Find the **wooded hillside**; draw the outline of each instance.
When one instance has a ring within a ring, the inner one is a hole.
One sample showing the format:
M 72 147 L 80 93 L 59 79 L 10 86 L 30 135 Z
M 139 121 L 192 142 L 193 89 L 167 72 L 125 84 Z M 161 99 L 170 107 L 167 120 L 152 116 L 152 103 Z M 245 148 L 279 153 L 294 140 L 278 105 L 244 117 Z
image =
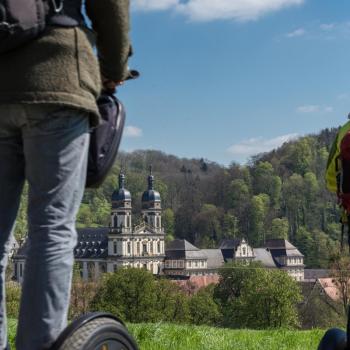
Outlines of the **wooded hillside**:
M 199 247 L 216 247 L 222 238 L 246 237 L 253 246 L 263 246 L 265 238 L 285 238 L 293 242 L 306 257 L 306 267 L 327 267 L 329 254 L 337 247 L 340 236 L 340 230 L 336 198 L 325 189 L 324 174 L 329 150 L 337 129 L 325 129 L 320 134 L 307 136 L 287 143 L 275 151 L 256 156 L 245 166 L 234 163 L 227 167 L 202 159 L 183 159 L 157 151 L 136 151 L 132 153 L 121 153 L 111 175 L 99 190 L 86 190 L 78 218 L 78 226 L 104 226 L 109 224 L 110 200 L 113 190 L 118 187 L 118 176 L 121 166 L 126 174 L 126 186 L 132 195 L 134 215 L 134 225 L 139 217 L 142 192 L 147 188 L 147 178 L 151 164 L 156 179 L 155 186 L 162 196 L 163 214 L 163 221 L 168 237 L 185 238 Z M 17 235 L 22 235 L 26 232 L 25 215 L 25 200 L 27 195 L 25 191 L 16 231 Z

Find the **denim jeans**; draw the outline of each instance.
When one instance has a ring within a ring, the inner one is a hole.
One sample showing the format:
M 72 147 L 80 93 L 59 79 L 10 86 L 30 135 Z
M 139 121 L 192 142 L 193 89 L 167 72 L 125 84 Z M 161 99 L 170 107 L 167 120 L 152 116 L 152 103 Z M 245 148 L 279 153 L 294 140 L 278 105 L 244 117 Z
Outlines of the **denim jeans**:
M 76 215 L 81 201 L 85 185 L 88 147 L 89 141 L 89 125 L 87 113 L 77 109 L 48 105 L 19 105 L 0 105 L 0 278 L 0 350 L 6 346 L 7 334 L 5 299 L 5 271 L 8 259 L 10 236 L 13 230 L 25 178 L 28 182 L 28 238 L 29 248 L 25 266 L 16 342 L 17 350 L 40 350 L 47 349 L 66 326 L 74 256 L 73 251 L 77 240 L 75 226 Z

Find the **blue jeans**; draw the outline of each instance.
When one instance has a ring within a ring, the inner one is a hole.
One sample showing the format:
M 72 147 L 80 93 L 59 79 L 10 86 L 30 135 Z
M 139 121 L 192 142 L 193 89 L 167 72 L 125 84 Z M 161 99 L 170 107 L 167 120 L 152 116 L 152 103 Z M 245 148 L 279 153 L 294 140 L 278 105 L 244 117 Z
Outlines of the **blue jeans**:
M 0 105 L 0 284 L 0 350 L 6 346 L 7 338 L 7 331 L 5 301 L 5 271 L 8 259 L 9 239 L 13 230 L 25 178 L 29 184 L 28 201 L 28 237 L 29 249 L 26 260 L 16 342 L 17 350 L 41 350 L 49 348 L 66 325 L 74 257 L 73 252 L 77 238 L 75 227 L 76 216 L 82 197 L 85 185 L 87 158 L 89 139 L 89 125 L 87 113 L 76 109 L 49 105 L 19 105 Z

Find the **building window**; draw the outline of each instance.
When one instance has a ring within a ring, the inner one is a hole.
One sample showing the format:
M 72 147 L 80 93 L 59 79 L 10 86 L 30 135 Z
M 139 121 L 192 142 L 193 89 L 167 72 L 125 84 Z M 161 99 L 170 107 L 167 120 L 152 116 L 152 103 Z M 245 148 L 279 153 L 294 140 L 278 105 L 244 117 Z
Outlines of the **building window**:
M 161 251 L 161 246 L 159 241 L 158 240 L 157 247 L 157 253 L 160 253 Z
M 201 267 L 204 267 L 204 261 L 201 261 Z
M 137 242 L 137 255 L 140 255 L 140 242 Z
M 242 255 L 245 256 L 246 256 L 246 247 L 243 247 L 242 250 Z
M 127 244 L 127 254 L 131 254 L 131 244 L 129 241 Z
M 21 264 L 19 264 L 20 272 L 19 271 L 19 276 L 22 277 L 23 275 L 23 265 Z
M 151 241 L 150 244 L 150 253 L 153 254 L 153 241 Z
M 118 271 L 117 270 L 117 265 L 115 265 L 117 264 L 113 265 L 114 272 Z
M 188 267 L 191 268 L 192 266 L 192 261 L 188 261 Z
M 147 264 L 143 264 L 143 269 L 147 270 Z
M 107 272 L 107 268 L 106 263 L 101 263 L 100 265 L 100 269 L 101 273 L 106 273 Z
M 114 215 L 114 221 L 113 219 L 114 223 L 114 227 L 117 227 L 118 225 L 118 216 L 116 215 Z
M 147 243 L 143 243 L 143 254 L 147 254 Z
M 113 254 L 115 254 L 116 256 L 117 252 L 117 242 L 115 241 L 113 241 Z

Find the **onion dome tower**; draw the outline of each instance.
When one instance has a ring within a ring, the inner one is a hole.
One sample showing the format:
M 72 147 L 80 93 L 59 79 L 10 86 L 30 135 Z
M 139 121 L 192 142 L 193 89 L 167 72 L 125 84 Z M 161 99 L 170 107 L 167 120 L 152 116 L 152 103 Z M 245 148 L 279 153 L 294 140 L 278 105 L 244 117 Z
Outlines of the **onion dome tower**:
M 111 228 L 117 232 L 122 233 L 127 233 L 131 232 L 132 227 L 131 220 L 131 213 L 132 209 L 131 202 L 131 195 L 129 191 L 125 187 L 125 175 L 121 172 L 119 176 L 119 189 L 115 190 L 112 195 L 112 201 L 111 224 Z
M 162 212 L 161 203 L 161 198 L 159 192 L 154 190 L 154 177 L 152 173 L 152 167 L 150 167 L 150 174 L 148 177 L 148 189 L 143 193 L 142 198 L 142 215 L 145 222 L 148 226 L 156 232 L 160 233 L 162 229 L 161 222 L 161 210 Z

